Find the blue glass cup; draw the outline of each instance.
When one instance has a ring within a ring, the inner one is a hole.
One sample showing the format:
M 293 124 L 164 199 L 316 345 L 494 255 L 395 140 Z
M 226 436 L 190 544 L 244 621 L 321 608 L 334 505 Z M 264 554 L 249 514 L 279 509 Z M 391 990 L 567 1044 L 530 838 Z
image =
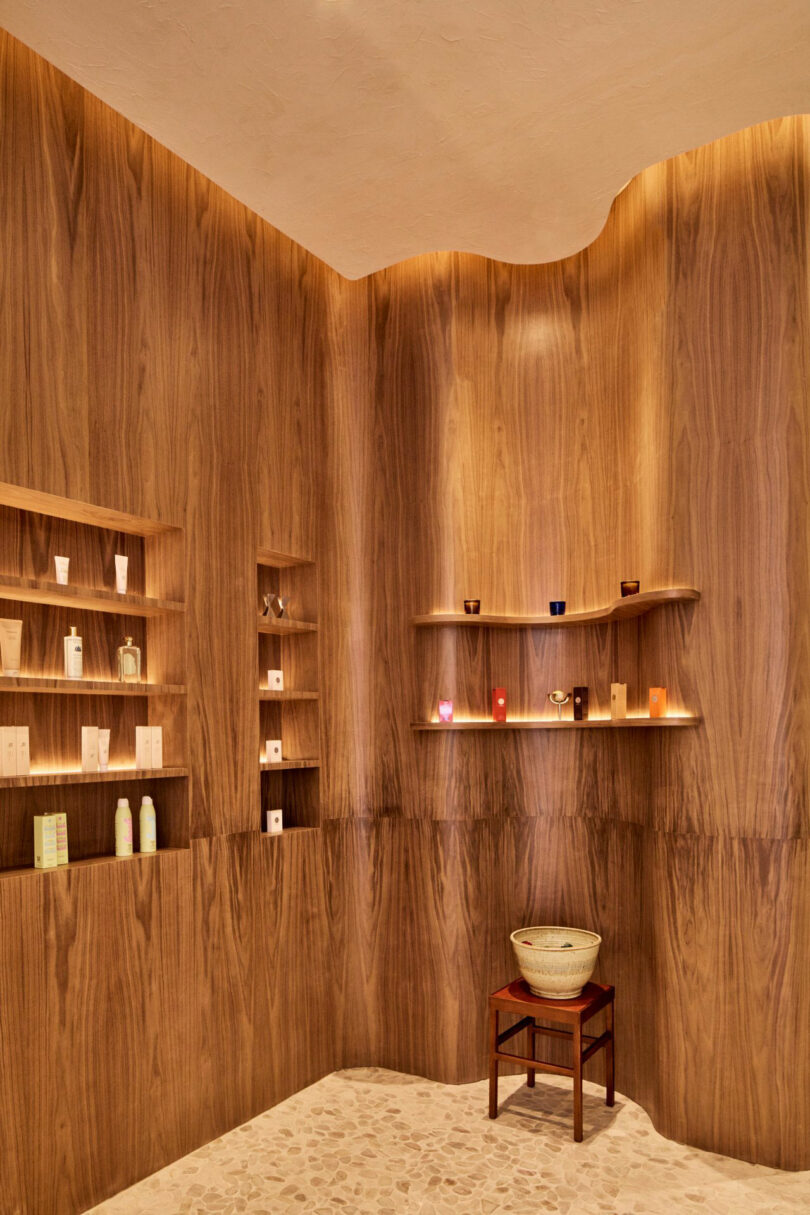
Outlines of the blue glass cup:
M 560 616 L 565 614 L 566 605 L 566 601 L 550 601 L 549 605 L 550 615 L 553 616 Z

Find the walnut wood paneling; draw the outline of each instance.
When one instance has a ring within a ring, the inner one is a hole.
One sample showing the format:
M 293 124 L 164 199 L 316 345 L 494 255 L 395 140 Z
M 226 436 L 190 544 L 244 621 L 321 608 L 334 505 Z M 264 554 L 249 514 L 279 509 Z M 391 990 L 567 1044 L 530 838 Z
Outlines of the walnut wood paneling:
M 335 931 L 348 952 L 341 961 L 343 1059 L 379 1062 L 456 1081 L 484 1075 L 483 997 L 513 973 L 507 933 L 521 923 L 554 917 L 602 932 L 601 978 L 617 984 L 620 1088 L 644 1103 L 657 1125 L 676 1138 L 786 1168 L 808 1167 L 807 1025 L 795 1021 L 806 1001 L 806 978 L 795 961 L 807 930 L 808 898 L 800 883 L 808 828 L 807 490 L 808 486 L 808 121 L 793 118 L 747 131 L 643 173 L 618 197 L 605 230 L 584 253 L 551 266 L 511 267 L 453 253 L 415 259 L 357 284 L 329 283 L 330 398 L 322 572 L 335 606 L 323 625 L 322 712 L 335 729 L 327 739 L 322 797 L 334 859 Z M 452 697 L 461 713 L 487 714 L 490 687 L 504 685 L 517 713 L 537 715 L 550 688 L 585 683 L 600 710 L 613 679 L 628 682 L 631 709 L 645 704 L 649 685 L 668 686 L 671 711 L 703 718 L 693 730 L 409 733 L 407 722 L 430 719 L 439 697 Z M 644 587 L 697 586 L 701 602 L 663 608 L 642 619 L 584 629 L 522 631 L 408 626 L 416 614 L 455 612 L 473 595 L 491 615 L 542 615 L 553 597 L 586 608 L 610 602 L 630 576 Z M 399 986 L 413 998 L 392 1011 L 388 994 Z M 358 886 L 340 892 L 347 873 Z
M 40 723 L 43 744 L 76 763 L 80 724 L 110 724 L 115 758 L 126 753 L 136 722 L 159 720 L 191 771 L 189 779 L 154 782 L 160 844 L 188 843 L 190 813 L 192 848 L 140 860 L 81 865 L 56 873 L 8 875 L 0 879 L 0 1213 L 78 1212 L 233 1126 L 334 1067 L 325 889 L 318 844 L 285 838 L 280 849 L 260 838 L 254 560 L 259 546 L 315 556 L 321 487 L 324 271 L 314 260 L 13 40 L 0 34 L 0 382 L 0 480 L 183 528 L 140 538 L 110 531 L 103 540 L 81 522 L 45 521 L 21 529 L 17 511 L 0 507 L 0 572 L 23 578 L 52 578 L 53 553 L 70 553 L 72 584 L 112 589 L 114 551 L 129 553 L 132 593 L 187 603 L 187 612 L 149 620 L 4 600 L 0 614 L 24 618 L 24 663 L 41 675 L 61 674 L 62 636 L 76 622 L 85 640 L 85 673 L 103 680 L 114 674 L 115 649 L 125 628 L 141 642 L 150 680 L 188 685 L 185 698 L 96 697 L 0 692 L 2 721 Z M 120 791 L 139 801 L 145 782 L 60 787 L 58 804 L 68 810 L 72 856 L 111 852 L 115 796 Z M 30 815 L 54 793 L 50 789 L 0 790 L 2 854 L 31 862 Z M 305 1027 L 289 1002 L 296 993 L 307 1000 Z M 321 969 L 313 985 L 312 956 Z

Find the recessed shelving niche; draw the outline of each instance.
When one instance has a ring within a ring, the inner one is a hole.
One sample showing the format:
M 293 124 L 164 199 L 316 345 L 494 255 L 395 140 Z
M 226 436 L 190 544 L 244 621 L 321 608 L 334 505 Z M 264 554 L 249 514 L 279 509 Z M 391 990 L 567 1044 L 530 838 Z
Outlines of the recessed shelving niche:
M 509 731 L 621 729 L 667 729 L 699 726 L 701 718 L 681 709 L 661 718 L 650 718 L 646 712 L 646 690 L 632 687 L 632 676 L 638 664 L 639 631 L 626 632 L 626 628 L 653 610 L 693 604 L 700 599 L 700 592 L 690 586 L 648 591 L 618 599 L 600 608 L 568 612 L 562 616 L 541 615 L 531 616 L 434 612 L 413 617 L 417 638 L 421 638 L 419 655 L 414 664 L 416 708 L 410 728 L 419 732 L 490 732 Z M 546 688 L 564 685 L 556 681 L 538 689 L 538 677 L 564 681 L 569 690 L 574 682 L 591 686 L 591 716 L 585 721 L 573 721 L 570 701 L 561 721 L 546 700 Z M 628 681 L 628 717 L 613 721 L 607 714 L 610 682 Z M 494 722 L 489 715 L 489 698 L 493 686 L 507 687 L 507 722 Z M 558 631 L 583 630 L 606 626 L 619 632 L 604 632 L 598 645 L 583 639 L 582 645 L 571 636 L 564 642 Z M 440 696 L 454 701 L 454 721 L 439 721 L 437 711 Z M 433 673 L 427 687 L 425 673 Z
M 128 796 L 133 813 L 134 843 L 138 849 L 138 810 L 141 794 L 151 793 L 156 805 L 159 850 L 189 847 L 189 787 L 186 738 L 184 535 L 182 527 L 14 485 L 0 483 L 0 617 L 22 620 L 20 676 L 0 675 L 0 724 L 29 726 L 31 775 L 0 777 L 0 872 L 44 872 L 33 870 L 33 814 L 57 810 L 67 812 L 70 869 L 114 858 L 114 816 L 117 797 Z M 81 726 L 94 725 L 110 730 L 109 770 L 105 772 L 81 773 Z M 162 725 L 164 766 L 157 771 L 135 770 L 135 725 Z M 142 683 L 125 685 L 117 680 L 116 650 L 126 634 L 142 649 Z M 63 676 L 63 638 L 74 624 L 83 640 L 85 679 L 69 680 Z M 129 558 L 127 594 L 115 592 L 115 553 Z M 70 557 L 68 586 L 55 582 L 54 555 Z
M 313 560 L 264 548 L 257 553 L 259 760 L 261 776 L 261 825 L 264 832 L 266 810 L 282 809 L 284 833 L 320 827 L 320 742 L 317 571 Z M 264 614 L 264 597 L 268 592 L 290 597 L 283 617 Z M 265 744 L 267 739 L 282 740 L 282 762 L 267 762 Z M 284 682 L 283 691 L 268 687 L 268 670 L 282 670 Z M 270 842 L 280 837 L 268 836 Z

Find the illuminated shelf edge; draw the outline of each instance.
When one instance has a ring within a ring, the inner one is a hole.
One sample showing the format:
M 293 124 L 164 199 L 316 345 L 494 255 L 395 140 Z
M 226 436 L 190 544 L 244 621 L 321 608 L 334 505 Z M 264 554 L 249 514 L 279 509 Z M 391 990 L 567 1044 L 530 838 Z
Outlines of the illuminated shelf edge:
M 697 716 L 681 716 L 671 715 L 663 718 L 631 717 L 617 720 L 605 719 L 592 719 L 581 721 L 566 719 L 559 721 L 554 719 L 520 720 L 501 722 L 494 722 L 490 720 L 467 720 L 448 722 L 411 722 L 411 729 L 419 731 L 448 731 L 481 730 L 503 731 L 508 730 L 622 728 L 666 728 L 696 726 L 703 720 Z
M 23 866 L 0 870 L 0 882 L 4 879 L 32 875 L 40 875 L 57 874 L 98 865 L 111 863 L 120 864 L 141 860 L 146 861 L 165 855 L 176 855 L 180 853 L 190 853 L 190 848 L 166 847 L 157 849 L 152 853 L 133 852 L 129 857 L 118 857 L 113 854 L 105 854 L 77 859 L 65 865 L 41 869 L 34 866 Z
M 416 626 L 447 625 L 512 628 L 531 627 L 557 628 L 596 623 L 604 623 L 635 618 L 665 604 L 694 602 L 700 600 L 700 592 L 694 588 L 680 587 L 643 592 L 616 600 L 605 607 L 586 611 L 567 613 L 561 616 L 526 616 L 453 613 L 434 613 L 418 615 L 412 618 L 411 623 Z

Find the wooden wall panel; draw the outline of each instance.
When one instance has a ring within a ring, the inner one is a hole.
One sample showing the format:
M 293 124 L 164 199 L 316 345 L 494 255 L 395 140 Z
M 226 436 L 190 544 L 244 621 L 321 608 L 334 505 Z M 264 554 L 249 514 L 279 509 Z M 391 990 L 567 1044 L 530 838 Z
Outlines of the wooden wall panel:
M 318 847 L 296 842 L 270 853 L 258 833 L 260 798 L 256 737 L 255 555 L 258 543 L 299 553 L 315 550 L 320 496 L 324 267 L 12 39 L 0 34 L 0 383 L 0 478 L 180 525 L 185 529 L 182 585 L 169 586 L 159 554 L 151 555 L 148 593 L 187 599 L 183 622 L 150 623 L 150 675 L 187 671 L 192 848 L 156 858 L 0 879 L 0 1213 L 78 1212 L 238 1123 L 334 1067 L 325 891 Z M 110 574 L 103 562 L 88 563 L 80 527 L 43 525 L 31 550 L 20 547 L 18 531 L 3 527 L 0 569 L 48 575 L 55 544 L 67 543 L 74 576 L 100 586 Z M 36 711 L 69 750 L 80 723 L 118 713 L 117 745 L 123 746 L 145 702 L 61 696 Z M 105 784 L 64 790 L 79 852 L 90 854 L 110 849 L 114 803 Z M 27 864 L 35 791 L 13 790 L 0 796 L 4 854 Z M 88 643 L 88 674 L 99 674 L 126 621 L 83 613 L 79 622 Z M 44 665 L 65 632 L 65 610 L 14 606 L 12 614 L 50 621 L 42 638 L 31 635 L 30 660 Z M 171 819 L 186 811 L 185 783 L 165 781 L 154 792 L 163 844 L 169 817 L 166 786 L 173 785 Z M 288 1045 L 291 994 L 309 995 L 306 1029 Z M 5 696 L 0 718 L 16 723 L 30 713 L 32 696 Z M 143 562 L 133 549 L 132 589 L 143 589 Z M 311 987 L 310 953 L 320 958 L 320 981 Z
M 455 1081 L 484 1075 L 482 999 L 511 969 L 507 933 L 524 921 L 552 915 L 602 931 L 601 974 L 619 987 L 620 1088 L 642 1101 L 659 1127 L 677 1138 L 784 1167 L 809 1167 L 808 1147 L 791 1127 L 808 1125 L 808 1086 L 791 1061 L 810 1054 L 806 1026 L 780 1033 L 753 969 L 764 959 L 752 933 L 759 917 L 773 932 L 772 997 L 791 1027 L 806 982 L 791 961 L 808 916 L 794 852 L 808 835 L 807 469 L 808 465 L 808 123 L 793 118 L 747 131 L 643 173 L 618 197 L 601 237 L 580 255 L 551 266 L 511 267 L 453 253 L 420 257 L 359 284 L 329 283 L 330 397 L 322 570 L 325 582 L 352 596 L 326 621 L 325 716 L 336 725 L 323 785 L 325 812 L 357 823 L 335 831 L 335 874 L 360 874 L 359 889 L 338 899 L 346 1061 L 377 1061 Z M 551 686 L 587 683 L 600 701 L 614 678 L 629 682 L 631 702 L 641 707 L 652 684 L 670 688 L 670 708 L 704 715 L 704 725 L 681 733 L 412 735 L 408 720 L 428 717 L 441 695 L 485 713 L 490 687 L 503 682 L 516 709 L 537 711 Z M 626 576 L 645 586 L 696 585 L 702 602 L 586 633 L 501 635 L 408 627 L 416 613 L 460 609 L 462 597 L 477 596 L 491 612 L 538 612 L 558 596 L 583 609 L 609 602 Z M 399 985 L 414 994 L 392 1040 L 386 995 Z M 758 1065 L 732 1066 L 732 1043 L 743 1022 L 742 1039 Z M 411 961 L 414 934 L 429 960 L 418 974 Z M 373 1000 L 369 1022 L 345 1010 Z M 693 1065 L 684 1054 L 700 1038 Z

